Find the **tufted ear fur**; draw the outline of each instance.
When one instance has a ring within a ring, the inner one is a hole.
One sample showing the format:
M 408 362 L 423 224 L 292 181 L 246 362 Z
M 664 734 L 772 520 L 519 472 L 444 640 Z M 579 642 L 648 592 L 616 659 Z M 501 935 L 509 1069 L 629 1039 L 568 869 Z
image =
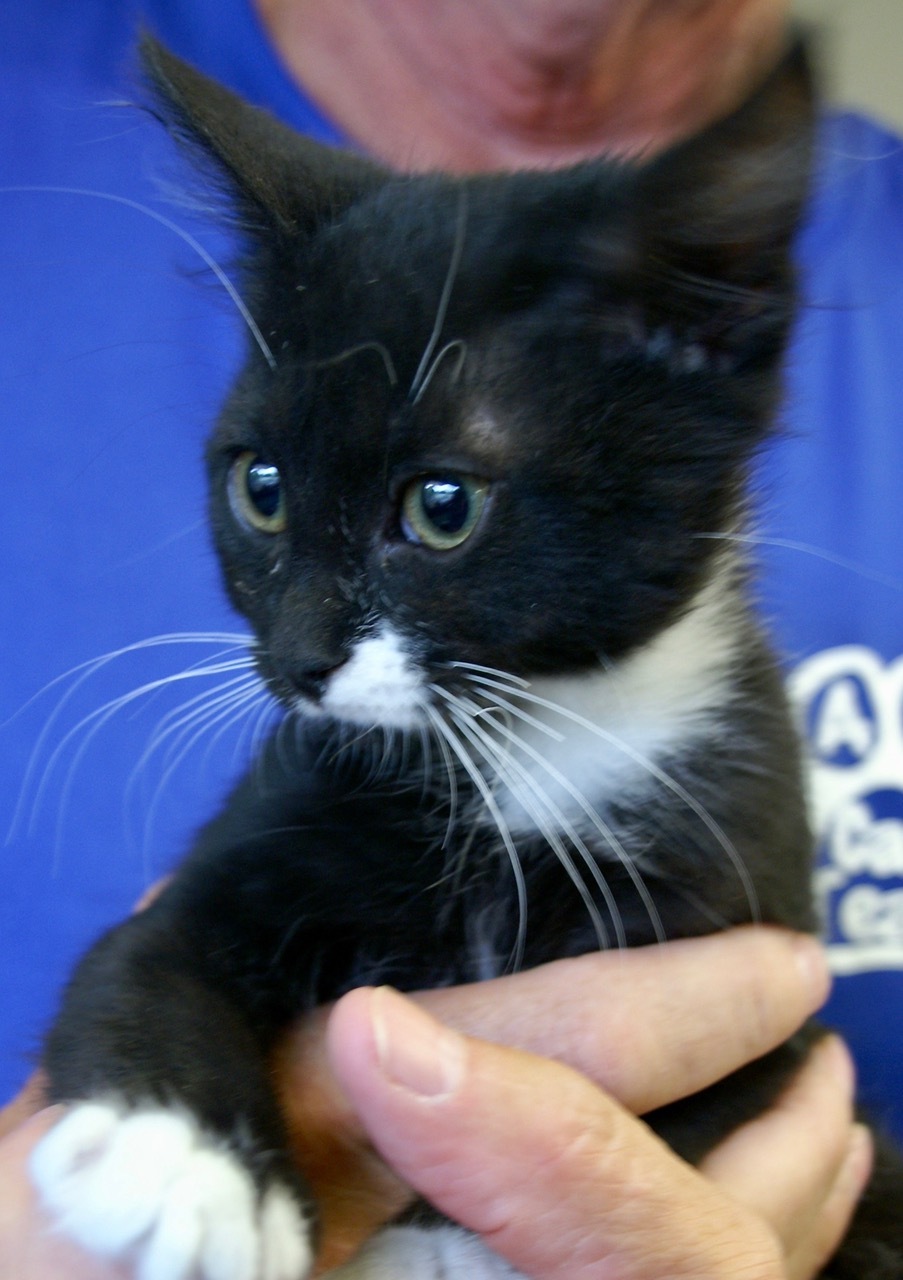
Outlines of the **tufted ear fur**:
M 296 236 L 337 215 L 364 194 L 383 183 L 389 175 L 377 165 L 351 153 L 327 147 L 293 131 L 265 111 L 252 106 L 169 51 L 152 36 L 144 34 L 140 48 L 141 62 L 152 93 L 155 111 L 166 127 L 191 150 L 195 159 L 214 176 L 247 232 L 260 234 L 285 233 Z
M 795 43 L 755 93 L 730 115 L 651 161 L 640 170 L 636 193 L 639 222 L 637 250 L 651 272 L 682 284 L 689 319 L 695 294 L 712 306 L 714 285 L 722 287 L 726 306 L 774 293 L 792 272 L 789 253 L 809 187 L 815 115 L 814 96 L 808 59 L 802 43 Z

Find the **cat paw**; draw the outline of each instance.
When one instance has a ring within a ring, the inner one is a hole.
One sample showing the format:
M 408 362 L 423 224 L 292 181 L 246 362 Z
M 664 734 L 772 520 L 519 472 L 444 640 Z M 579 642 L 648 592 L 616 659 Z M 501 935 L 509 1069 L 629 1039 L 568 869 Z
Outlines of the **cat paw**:
M 137 1280 L 304 1280 L 313 1262 L 309 1224 L 289 1188 L 275 1181 L 261 1194 L 245 1167 L 223 1147 L 216 1146 L 188 1116 L 160 1108 L 130 1110 L 108 1103 L 91 1102 L 74 1105 L 33 1151 L 30 1168 L 32 1179 L 58 1228 L 96 1256 L 131 1260 Z
M 522 1275 L 489 1249 L 479 1238 L 453 1224 L 438 1224 L 425 1228 L 411 1225 L 388 1227 L 372 1238 L 355 1257 L 339 1267 L 326 1273 L 322 1280 L 419 1280 L 526 1280 Z

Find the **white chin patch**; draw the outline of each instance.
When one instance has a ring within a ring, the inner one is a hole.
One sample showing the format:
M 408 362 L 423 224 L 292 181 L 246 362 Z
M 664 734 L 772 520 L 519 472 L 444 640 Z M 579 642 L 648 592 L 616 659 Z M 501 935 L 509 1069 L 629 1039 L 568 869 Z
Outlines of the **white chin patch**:
M 363 726 L 381 726 L 387 728 L 409 729 L 425 723 L 424 704 L 427 696 L 422 673 L 405 647 L 402 637 L 390 627 L 384 625 L 376 634 L 360 641 L 355 645 L 348 660 L 330 677 L 320 704 L 313 708 L 305 702 L 303 710 L 330 715 L 338 720 Z

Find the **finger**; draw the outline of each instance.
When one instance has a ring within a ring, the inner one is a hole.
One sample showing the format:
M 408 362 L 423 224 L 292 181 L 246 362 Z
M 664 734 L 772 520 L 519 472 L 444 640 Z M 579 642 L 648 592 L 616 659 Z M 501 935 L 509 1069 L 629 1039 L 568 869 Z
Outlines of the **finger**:
M 160 895 L 172 880 L 173 876 L 166 876 L 153 883 L 142 895 L 135 904 L 133 910 L 135 914 L 139 913 L 147 909 Z
M 380 1158 L 333 1073 L 325 1049 L 325 1029 L 332 1005 L 315 1011 L 297 1026 L 293 1034 L 278 1050 L 274 1062 L 276 1086 L 279 1092 L 280 1108 L 287 1125 L 293 1157 L 315 1193 L 320 1220 L 321 1242 L 318 1263 L 323 1270 L 338 1266 L 386 1221 L 400 1213 L 414 1194 Z
M 845 1159 L 817 1219 L 812 1225 L 805 1239 L 800 1241 L 787 1260 L 787 1280 L 810 1280 L 821 1273 L 846 1235 L 857 1206 L 871 1173 L 874 1159 L 874 1144 L 872 1135 L 865 1125 L 856 1124 L 853 1129 Z
M 18 1280 L 109 1280 L 126 1280 L 126 1271 L 120 1267 L 91 1258 L 50 1228 L 39 1207 L 36 1196 L 26 1172 L 29 1155 L 37 1142 L 59 1118 L 59 1108 L 53 1107 L 32 1116 L 0 1141 L 0 1277 Z
M 704 1088 L 784 1041 L 825 1001 L 830 982 L 823 951 L 812 938 L 770 928 L 750 926 L 707 937 L 612 953 L 597 953 L 555 962 L 526 972 L 474 984 L 417 993 L 412 998 L 447 1025 L 468 1034 L 565 1062 L 613 1094 L 631 1111 L 641 1114 Z M 331 1082 L 319 1035 L 306 1022 L 285 1046 L 279 1064 L 288 1096 L 307 1087 L 312 1074 L 317 1077 L 321 1104 L 333 1108 L 337 1119 L 353 1122 Z
M 787 1254 L 794 1253 L 808 1240 L 848 1155 L 853 1123 L 854 1070 L 846 1047 L 833 1035 L 818 1045 L 774 1107 L 727 1138 L 701 1163 L 701 1170 L 751 1209 L 763 1216 L 776 1232 Z
M 483 1236 L 495 1251 L 536 1280 L 600 1280 L 605 1277 L 692 1276 L 696 1280 L 752 1279 L 780 1274 L 776 1239 L 764 1224 L 682 1162 L 638 1120 L 573 1070 L 535 1056 L 466 1038 L 443 1027 L 394 992 L 361 989 L 340 1000 L 329 1022 L 328 1041 L 334 1068 L 379 1149 L 406 1180 L 452 1218 Z
M 35 1072 L 29 1079 L 23 1089 L 13 1100 L 0 1110 L 0 1140 L 15 1129 L 31 1116 L 46 1106 L 45 1081 L 42 1072 Z
M 443 1022 L 463 1032 L 565 1062 L 603 1087 L 637 1115 L 698 1091 L 783 1042 L 825 1001 L 830 982 L 823 951 L 813 939 L 771 928 L 749 927 L 707 937 L 612 953 L 598 953 L 560 961 L 530 971 L 474 985 L 416 994 L 415 999 Z

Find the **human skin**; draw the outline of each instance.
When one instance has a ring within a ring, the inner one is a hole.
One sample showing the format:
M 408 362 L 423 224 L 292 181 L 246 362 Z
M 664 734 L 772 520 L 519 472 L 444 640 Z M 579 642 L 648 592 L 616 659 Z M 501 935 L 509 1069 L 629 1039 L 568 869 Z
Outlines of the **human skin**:
M 256 0 L 260 16 L 290 71 L 336 123 L 369 152 L 403 169 L 471 170 L 564 165 L 606 152 L 648 153 L 692 132 L 735 106 L 776 55 L 784 36 L 788 0 Z
M 696 1172 L 659 1142 L 635 1115 L 703 1087 L 777 1044 L 823 1001 L 829 981 L 815 944 L 774 929 L 749 929 L 625 953 L 586 956 L 477 986 L 422 993 L 408 1001 L 393 992 L 361 989 L 300 1025 L 286 1042 L 277 1066 L 296 1153 L 317 1188 L 325 1222 L 323 1264 L 336 1265 L 417 1189 L 536 1280 L 660 1280 L 660 1276 L 810 1280 L 841 1238 L 870 1167 L 869 1135 L 852 1120 L 852 1068 L 840 1042 L 831 1037 L 772 1111 L 723 1142 Z M 29 1151 L 58 1115 L 34 1092 L 0 1115 L 0 1276 L 26 1280 L 122 1280 L 127 1271 L 86 1257 L 47 1228 L 26 1174 Z

